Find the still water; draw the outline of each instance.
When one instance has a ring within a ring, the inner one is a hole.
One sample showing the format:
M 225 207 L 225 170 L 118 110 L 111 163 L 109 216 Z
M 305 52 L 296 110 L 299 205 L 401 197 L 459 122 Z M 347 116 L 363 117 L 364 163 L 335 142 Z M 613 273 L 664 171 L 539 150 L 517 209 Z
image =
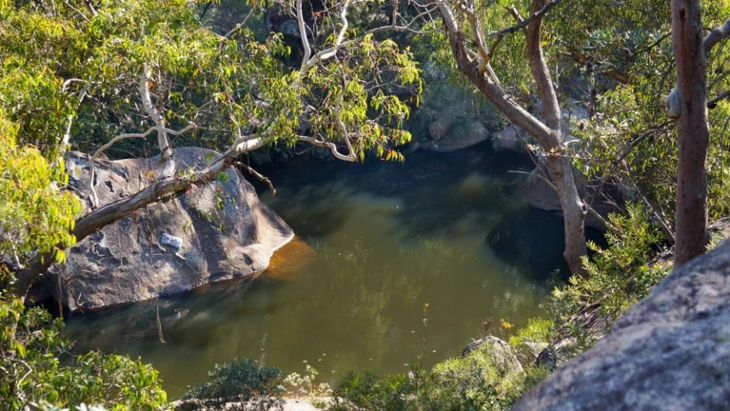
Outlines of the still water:
M 155 365 L 171 398 L 179 397 L 188 387 L 201 383 L 214 364 L 231 361 L 234 357 L 249 357 L 291 372 L 303 372 L 306 364 L 314 365 L 324 381 L 332 381 L 349 370 L 371 370 L 379 373 L 408 371 L 408 363 L 420 362 L 425 366 L 458 354 L 470 338 L 480 336 L 484 320 L 506 321 L 519 327 L 538 312 L 547 292 L 544 279 L 524 267 L 522 253 L 497 257 L 485 238 L 500 223 L 515 221 L 530 213 L 525 202 L 519 175 L 507 173 L 507 169 L 521 167 L 514 160 L 479 147 L 450 154 L 412 153 L 402 165 L 371 160 L 365 164 L 313 163 L 292 164 L 268 170 L 278 192 L 274 198 L 263 186 L 259 194 L 298 232 L 296 240 L 276 254 L 272 268 L 253 281 L 220 283 L 188 294 L 70 318 L 66 332 L 79 349 L 94 348 L 128 354 Z M 559 225 L 545 215 L 532 227 L 547 245 L 562 242 Z M 560 245 L 550 250 L 547 259 L 560 260 Z M 161 330 L 156 326 L 159 311 Z

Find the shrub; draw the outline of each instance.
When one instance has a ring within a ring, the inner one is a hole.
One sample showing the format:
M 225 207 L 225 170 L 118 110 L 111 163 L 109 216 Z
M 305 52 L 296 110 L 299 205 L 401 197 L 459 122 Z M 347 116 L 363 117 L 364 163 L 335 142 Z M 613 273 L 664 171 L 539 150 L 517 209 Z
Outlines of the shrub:
M 249 359 L 236 359 L 232 362 L 221 365 L 216 365 L 213 370 L 209 372 L 209 378 L 207 382 L 191 389 L 184 395 L 183 399 L 201 400 L 204 405 L 215 409 L 238 410 L 259 410 L 282 409 L 282 403 L 281 397 L 285 393 L 282 384 L 285 375 L 278 368 L 262 366 Z
M 26 308 L 19 299 L 10 299 L 0 295 L 0 369 L 0 409 L 9 410 L 33 408 L 48 409 L 58 408 L 85 409 L 84 404 L 94 404 L 110 410 L 157 410 L 170 409 L 165 392 L 159 384 L 157 372 L 149 366 L 124 356 L 103 354 L 98 352 L 91 352 L 75 358 L 72 365 L 62 365 L 58 356 L 68 352 L 69 344 L 61 336 L 63 325 L 61 319 L 53 319 L 49 313 L 39 308 Z
M 626 214 L 610 214 L 609 219 L 609 229 L 606 236 L 609 246 L 606 250 L 589 241 L 589 246 L 595 253 L 592 260 L 584 259 L 584 265 L 588 273 L 586 277 L 573 276 L 569 281 L 569 286 L 555 290 L 554 296 L 559 302 L 564 303 L 568 313 L 577 313 L 581 307 L 600 303 L 601 311 L 612 323 L 635 303 L 647 295 L 651 288 L 669 273 L 669 267 L 648 267 L 649 262 L 656 246 L 662 238 L 660 231 L 651 225 L 647 212 L 638 204 L 629 203 Z
M 351 372 L 340 380 L 334 391 L 334 404 L 327 410 L 332 411 L 345 411 L 355 409 L 382 410 L 403 411 L 412 409 L 411 402 L 415 400 L 416 386 L 408 374 L 400 374 L 390 375 L 380 380 L 376 375 L 370 372 L 357 373 Z

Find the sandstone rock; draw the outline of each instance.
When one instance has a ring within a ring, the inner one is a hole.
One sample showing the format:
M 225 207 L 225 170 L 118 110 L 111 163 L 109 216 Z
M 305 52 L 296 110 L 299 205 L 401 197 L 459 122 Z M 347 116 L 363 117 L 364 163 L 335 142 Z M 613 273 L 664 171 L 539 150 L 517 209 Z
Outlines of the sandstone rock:
M 55 274 L 61 276 L 49 279 L 57 298 L 72 311 L 95 309 L 183 292 L 212 282 L 248 276 L 265 270 L 273 252 L 293 238 L 293 232 L 271 209 L 260 203 L 252 186 L 236 170 L 230 169 L 219 180 L 191 190 L 182 196 L 151 205 L 104 228 L 88 237 L 67 252 L 67 260 Z M 96 160 L 96 190 L 102 205 L 137 192 L 154 179 L 158 159 Z M 80 193 L 83 199 L 88 200 L 90 171 L 88 157 L 80 153 L 72 153 L 68 162 L 71 188 Z M 178 172 L 202 168 L 220 156 L 217 152 L 197 148 L 181 148 L 174 151 Z
M 466 357 L 472 352 L 479 350 L 483 350 L 488 353 L 492 358 L 494 363 L 511 372 L 516 372 L 522 370 L 522 366 L 517 356 L 508 343 L 494 336 L 489 335 L 482 338 L 470 342 L 462 351 L 462 357 Z
M 426 143 L 422 143 L 421 148 L 425 148 L 437 152 L 446 152 L 458 150 L 473 146 L 482 142 L 489 138 L 489 132 L 481 122 L 472 120 L 463 120 L 446 124 L 442 121 L 431 124 L 430 130 L 433 141 Z
M 511 410 L 518 411 L 569 410 L 727 410 L 730 403 L 730 241 L 726 241 L 718 248 L 676 270 L 653 289 L 649 296 L 639 303 L 614 325 L 610 333 L 596 343 L 592 349 L 559 368 L 551 377 L 526 394 Z

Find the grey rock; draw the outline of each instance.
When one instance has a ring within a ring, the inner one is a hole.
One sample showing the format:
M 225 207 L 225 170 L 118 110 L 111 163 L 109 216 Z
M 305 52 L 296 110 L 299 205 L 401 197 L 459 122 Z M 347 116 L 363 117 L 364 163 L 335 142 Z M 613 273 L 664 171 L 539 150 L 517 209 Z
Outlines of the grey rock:
M 610 333 L 596 343 L 592 349 L 559 368 L 551 377 L 527 393 L 511 410 L 517 411 L 562 410 L 728 410 L 730 406 L 730 241 L 726 241 L 716 249 L 676 270 L 653 289 L 649 296 L 640 302 L 615 324 Z
M 589 119 L 589 111 L 579 101 L 570 99 L 561 108 L 561 127 L 563 131 L 563 137 L 566 144 L 570 144 L 576 140 L 572 131 L 574 127 L 582 127 Z M 503 129 L 492 133 L 492 137 L 493 147 L 498 150 L 503 150 L 524 151 L 526 143 L 536 144 L 535 139 L 518 126 L 511 124 Z M 541 102 L 538 101 L 536 106 L 535 113 L 539 119 L 543 119 L 542 114 Z
M 195 187 L 179 197 L 153 204 L 90 235 L 67 252 L 67 260 L 49 280 L 57 298 L 72 311 L 96 309 L 179 293 L 213 282 L 244 277 L 259 273 L 267 267 L 273 252 L 291 240 L 293 232 L 273 211 L 259 201 L 254 189 L 239 172 L 229 169 L 216 181 L 204 186 Z M 96 160 L 96 190 L 102 205 L 136 193 L 151 183 L 158 172 L 158 157 L 148 159 Z M 197 148 L 179 148 L 174 154 L 178 172 L 203 168 L 221 155 L 213 151 Z M 71 183 L 73 190 L 80 193 L 88 208 L 90 168 L 87 156 L 80 153 L 70 153 L 70 158 L 77 173 Z M 167 244 L 176 248 L 174 253 L 159 244 Z
M 422 149 L 439 152 L 447 152 L 467 148 L 481 143 L 490 139 L 490 130 L 498 130 L 504 127 L 502 120 L 497 110 L 484 99 L 474 95 L 466 88 L 453 85 L 446 81 L 446 72 L 432 65 L 426 65 L 425 74 L 430 85 L 419 107 L 413 111 L 407 126 L 412 133 L 413 139 L 410 150 Z
M 619 191 L 618 187 L 608 182 L 590 181 L 581 173 L 574 169 L 574 175 L 579 194 L 585 203 L 590 205 L 595 211 L 606 219 L 609 213 L 622 211 L 621 207 L 625 201 L 623 194 Z M 526 187 L 528 203 L 531 207 L 550 212 L 561 213 L 560 200 L 556 191 L 545 182 L 538 174 L 548 175 L 536 168 L 527 179 Z M 605 224 L 590 213 L 586 215 L 585 226 L 602 231 L 606 230 Z
M 508 343 L 494 336 L 489 335 L 473 341 L 466 345 L 462 352 L 461 356 L 466 357 L 471 353 L 477 351 L 484 351 L 489 353 L 495 364 L 499 365 L 511 372 L 522 371 L 522 366 L 517 356 Z
M 442 120 L 432 123 L 429 127 L 429 132 L 433 141 L 422 143 L 421 148 L 425 148 L 432 151 L 441 152 L 448 152 L 463 149 L 481 143 L 489 138 L 489 132 L 481 122 L 472 120 L 464 120 L 456 122 L 447 122 Z

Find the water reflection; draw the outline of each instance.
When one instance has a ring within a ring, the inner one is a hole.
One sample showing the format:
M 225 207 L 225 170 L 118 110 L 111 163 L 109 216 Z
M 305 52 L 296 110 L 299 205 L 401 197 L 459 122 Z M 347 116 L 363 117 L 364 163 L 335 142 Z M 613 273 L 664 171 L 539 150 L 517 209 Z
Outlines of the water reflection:
M 407 164 L 306 167 L 279 185 L 277 197 L 267 199 L 301 237 L 276 257 L 272 270 L 253 281 L 214 285 L 194 293 L 70 319 L 67 331 L 80 348 L 99 347 L 138 356 L 158 367 L 172 398 L 182 394 L 188 385 L 200 383 L 213 364 L 226 362 L 237 356 L 254 358 L 292 372 L 303 372 L 305 362 L 314 365 L 325 378 L 338 376 L 347 371 L 369 369 L 379 372 L 406 371 L 406 363 L 422 359 L 426 365 L 457 354 L 470 337 L 478 335 L 484 318 L 502 318 L 519 325 L 535 314 L 546 290 L 526 277 L 522 271 L 497 259 L 485 241 L 486 234 L 507 215 L 526 212 L 518 184 L 499 173 L 489 174 L 495 159 L 468 152 L 454 157 L 426 154 L 410 157 Z M 159 309 L 165 344 L 159 341 L 156 317 Z M 429 304 L 427 323 L 423 321 L 425 303 Z

